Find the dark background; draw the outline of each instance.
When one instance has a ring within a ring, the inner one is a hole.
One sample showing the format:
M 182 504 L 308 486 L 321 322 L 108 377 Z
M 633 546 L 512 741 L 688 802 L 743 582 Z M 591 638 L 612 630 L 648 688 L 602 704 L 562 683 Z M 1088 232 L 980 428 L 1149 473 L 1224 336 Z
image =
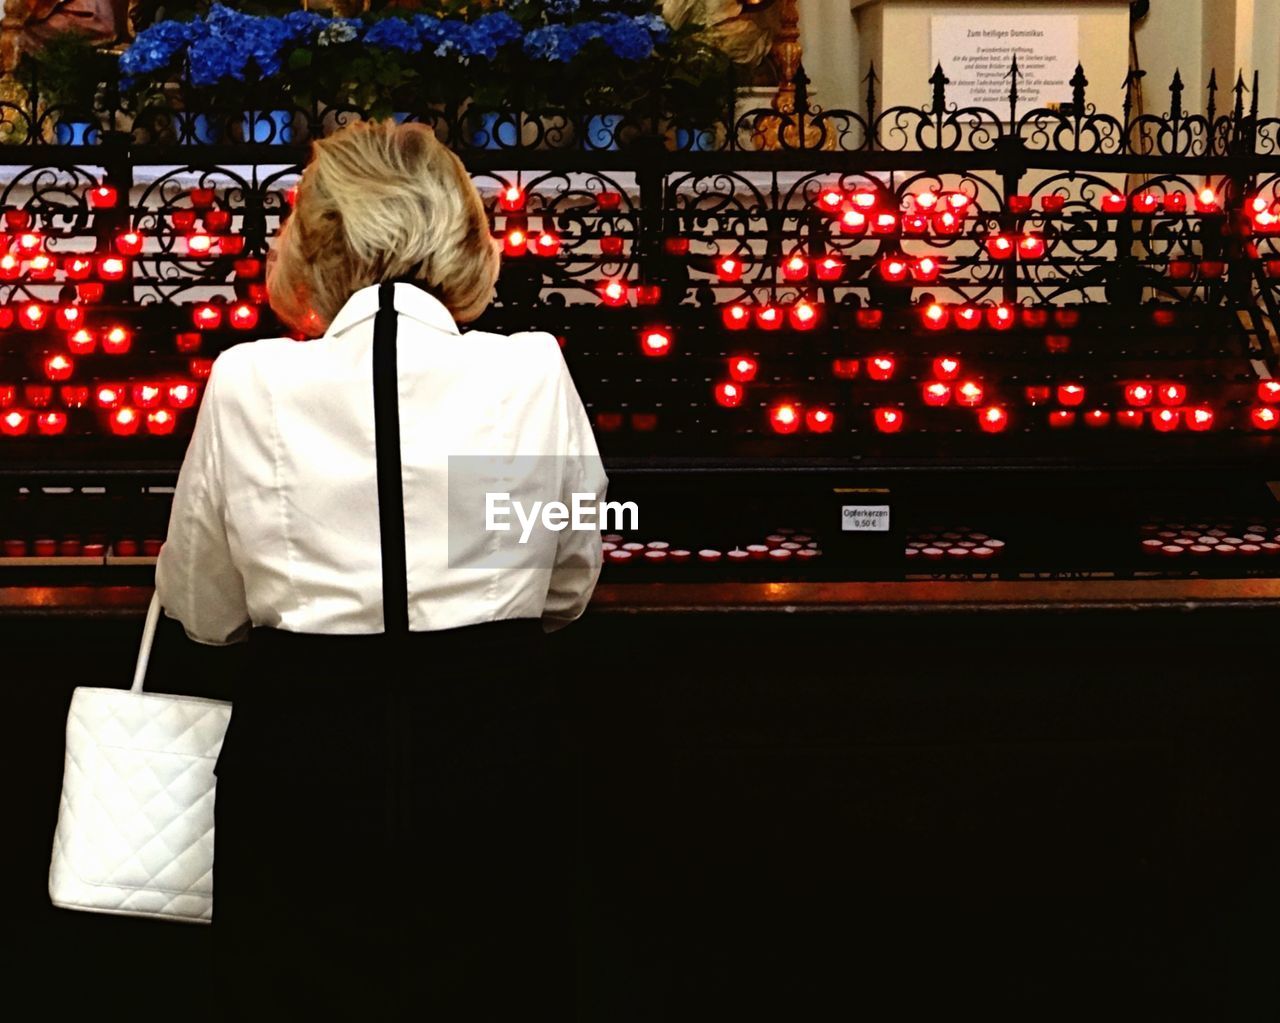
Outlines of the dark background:
M 967 1010 L 1010 1018 L 1276 1019 L 1280 902 L 1280 832 L 1276 820 L 1277 629 L 1274 611 L 1162 611 L 658 615 L 597 612 L 551 640 L 571 689 L 578 747 L 580 980 L 578 1018 L 594 1021 L 755 1018 L 810 1020 L 834 1012 L 908 1019 Z M 133 618 L 20 618 L 0 620 L 6 692 L 4 843 L 11 888 L 5 927 L 18 959 L 5 988 L 28 989 L 53 1010 L 92 1009 L 101 1018 L 198 1019 L 208 983 L 209 928 L 56 911 L 47 905 L 46 874 L 61 775 L 65 713 L 73 685 L 128 681 L 140 622 Z M 158 641 L 150 688 L 218 694 L 245 651 L 196 648 L 168 621 Z

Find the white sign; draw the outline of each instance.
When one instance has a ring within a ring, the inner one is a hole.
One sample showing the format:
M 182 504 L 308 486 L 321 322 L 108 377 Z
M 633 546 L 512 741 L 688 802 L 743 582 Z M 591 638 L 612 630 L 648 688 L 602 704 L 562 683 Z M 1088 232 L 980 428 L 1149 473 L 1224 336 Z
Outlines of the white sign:
M 889 505 L 863 506 L 847 506 L 842 506 L 842 531 L 869 532 L 888 532 L 890 527 L 890 509 Z
M 1079 18 L 1074 15 L 973 15 L 936 15 L 931 18 L 932 52 L 931 68 L 939 64 L 950 81 L 946 88 L 947 105 L 984 107 L 1000 112 L 1007 111 L 1010 86 L 1010 68 L 1016 55 L 1019 74 L 1017 85 L 1019 111 L 1070 101 L 1072 89 L 1069 83 L 1078 64 Z

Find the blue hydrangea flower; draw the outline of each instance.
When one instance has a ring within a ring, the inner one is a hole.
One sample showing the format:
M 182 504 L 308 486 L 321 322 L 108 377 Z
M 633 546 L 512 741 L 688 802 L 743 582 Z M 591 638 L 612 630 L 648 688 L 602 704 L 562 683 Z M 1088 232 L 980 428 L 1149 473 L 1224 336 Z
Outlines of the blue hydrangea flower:
M 423 37 L 419 27 L 404 18 L 388 17 L 373 24 L 365 33 L 364 41 L 368 46 L 407 53 L 417 53 L 423 49 Z
M 520 38 L 524 31 L 513 17 L 505 12 L 497 11 L 483 16 L 470 24 L 463 48 L 464 57 L 483 57 L 489 60 L 495 59 L 500 48 Z
M 570 27 L 557 24 L 535 28 L 524 36 L 523 49 L 526 55 L 533 59 L 564 63 L 572 61 L 589 37 L 581 31 L 582 25 Z

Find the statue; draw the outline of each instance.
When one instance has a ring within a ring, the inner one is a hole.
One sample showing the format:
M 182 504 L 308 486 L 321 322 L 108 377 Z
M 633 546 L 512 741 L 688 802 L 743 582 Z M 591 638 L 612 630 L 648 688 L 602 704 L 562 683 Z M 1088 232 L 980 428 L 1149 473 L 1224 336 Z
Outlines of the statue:
M 777 82 L 776 76 L 769 76 L 769 63 L 764 59 L 770 55 L 779 23 L 774 13 L 751 14 L 745 13 L 743 4 L 734 0 L 662 0 L 662 14 L 673 27 L 679 28 L 690 22 L 703 25 L 707 35 L 716 47 L 727 54 L 740 67 L 757 71 Z

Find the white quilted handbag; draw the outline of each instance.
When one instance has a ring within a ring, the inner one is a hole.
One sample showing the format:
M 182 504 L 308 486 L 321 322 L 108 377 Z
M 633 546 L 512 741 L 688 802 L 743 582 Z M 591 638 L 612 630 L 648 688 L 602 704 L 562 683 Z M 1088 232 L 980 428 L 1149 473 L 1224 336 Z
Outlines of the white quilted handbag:
M 52 904 L 69 909 L 203 923 L 211 922 L 213 899 L 215 765 L 230 720 L 231 704 L 208 699 L 143 692 L 143 682 L 161 607 L 154 596 L 148 612 L 131 690 L 79 687 L 74 692 L 67 721 L 64 777 L 49 877 Z

